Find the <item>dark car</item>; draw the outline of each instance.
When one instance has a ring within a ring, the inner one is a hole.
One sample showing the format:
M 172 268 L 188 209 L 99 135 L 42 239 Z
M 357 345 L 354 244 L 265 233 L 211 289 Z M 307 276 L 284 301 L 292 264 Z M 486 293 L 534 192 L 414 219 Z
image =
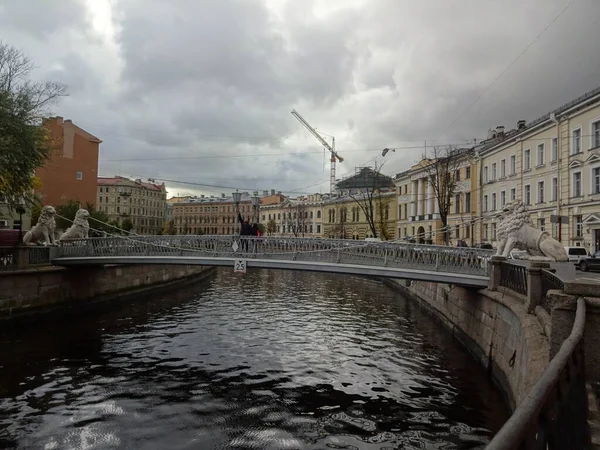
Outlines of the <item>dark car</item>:
M 579 265 L 580 270 L 584 271 L 595 270 L 600 270 L 600 251 L 596 251 L 591 257 L 584 259 L 582 259 Z

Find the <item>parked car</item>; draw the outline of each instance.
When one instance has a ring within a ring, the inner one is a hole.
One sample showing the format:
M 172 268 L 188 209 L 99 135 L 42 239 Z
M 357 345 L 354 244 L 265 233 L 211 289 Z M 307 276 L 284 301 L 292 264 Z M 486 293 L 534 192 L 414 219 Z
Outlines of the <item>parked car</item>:
M 589 255 L 584 247 L 570 246 L 564 246 L 566 251 L 569 259 L 569 262 L 573 262 L 577 267 L 580 267 L 581 261 L 589 258 Z
M 600 270 L 600 251 L 596 251 L 591 257 L 581 260 L 580 264 L 579 268 L 583 271 L 594 270 Z

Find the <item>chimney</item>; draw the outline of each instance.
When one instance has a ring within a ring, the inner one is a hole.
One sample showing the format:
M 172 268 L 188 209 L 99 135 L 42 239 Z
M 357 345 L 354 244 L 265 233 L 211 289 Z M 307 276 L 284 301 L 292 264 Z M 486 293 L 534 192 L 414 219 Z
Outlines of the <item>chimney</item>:
M 275 189 L 271 189 L 271 195 L 275 195 Z
M 498 137 L 503 136 L 505 127 L 503 126 L 497 126 L 496 129 L 497 135 L 500 136 Z
M 496 136 L 496 132 L 494 130 L 490 129 L 489 128 L 488 133 L 487 139 L 494 139 Z
M 520 130 L 524 129 L 526 125 L 526 120 L 519 120 L 517 123 L 517 129 Z
M 263 197 L 265 197 L 269 196 L 269 191 L 267 190 L 263 190 Z

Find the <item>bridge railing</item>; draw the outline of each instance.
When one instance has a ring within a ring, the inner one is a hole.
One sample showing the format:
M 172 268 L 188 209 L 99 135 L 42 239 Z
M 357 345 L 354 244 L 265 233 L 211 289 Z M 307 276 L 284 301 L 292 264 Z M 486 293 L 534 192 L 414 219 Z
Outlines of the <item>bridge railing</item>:
M 330 239 L 261 237 L 175 235 L 177 236 L 148 236 L 93 238 L 60 242 L 56 257 L 94 257 L 111 256 L 115 257 L 138 256 L 209 257 L 285 260 L 347 264 L 400 268 L 407 268 L 469 274 L 486 276 L 488 272 L 488 261 L 492 254 L 491 250 L 472 248 L 439 246 L 392 242 L 369 243 L 361 241 Z
M 588 423 L 588 402 L 586 388 L 583 337 L 585 321 L 586 307 L 585 299 L 580 297 L 577 301 L 576 317 L 569 337 L 565 340 L 557 354 L 550 362 L 535 385 L 516 409 L 508 420 L 486 448 L 488 450 L 530 450 L 537 449 L 560 450 L 566 449 L 581 450 L 589 448 L 590 442 L 590 431 Z
M 46 265 L 50 263 L 50 248 L 42 246 L 12 246 L 10 247 L 0 247 L 0 271 L 23 269 L 42 265 Z

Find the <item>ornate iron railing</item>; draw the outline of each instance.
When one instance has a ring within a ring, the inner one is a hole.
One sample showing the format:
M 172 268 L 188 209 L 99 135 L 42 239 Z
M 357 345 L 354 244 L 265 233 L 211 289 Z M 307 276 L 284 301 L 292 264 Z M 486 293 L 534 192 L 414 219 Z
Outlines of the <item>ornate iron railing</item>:
M 527 295 L 528 286 L 527 279 L 527 270 L 525 266 L 508 262 L 502 262 L 501 269 L 500 286 L 510 289 L 513 291 L 523 295 Z
M 17 260 L 16 247 L 0 247 L 0 269 L 9 269 L 16 268 L 17 264 Z
M 552 271 L 545 269 L 541 269 L 541 284 L 542 288 L 541 297 L 539 304 L 541 306 L 549 313 L 551 313 L 552 307 L 553 305 L 549 304 L 547 297 L 548 290 L 558 290 L 562 291 L 564 288 L 564 282 L 556 275 Z
M 570 335 L 562 345 L 555 357 L 551 360 L 538 381 L 517 408 L 512 415 L 486 448 L 488 450 L 531 450 L 535 449 L 562 450 L 584 450 L 590 447 L 590 431 L 588 423 L 588 402 L 586 390 L 583 337 L 586 308 L 585 299 L 578 298 L 576 316 Z
M 381 267 L 418 269 L 486 276 L 488 261 L 492 254 L 491 250 L 473 248 L 451 247 L 391 242 L 367 243 L 360 241 L 328 239 L 263 237 L 217 236 L 149 236 L 94 238 L 78 240 L 61 241 L 56 257 L 134 256 L 212 257 L 306 261 L 375 266 Z

